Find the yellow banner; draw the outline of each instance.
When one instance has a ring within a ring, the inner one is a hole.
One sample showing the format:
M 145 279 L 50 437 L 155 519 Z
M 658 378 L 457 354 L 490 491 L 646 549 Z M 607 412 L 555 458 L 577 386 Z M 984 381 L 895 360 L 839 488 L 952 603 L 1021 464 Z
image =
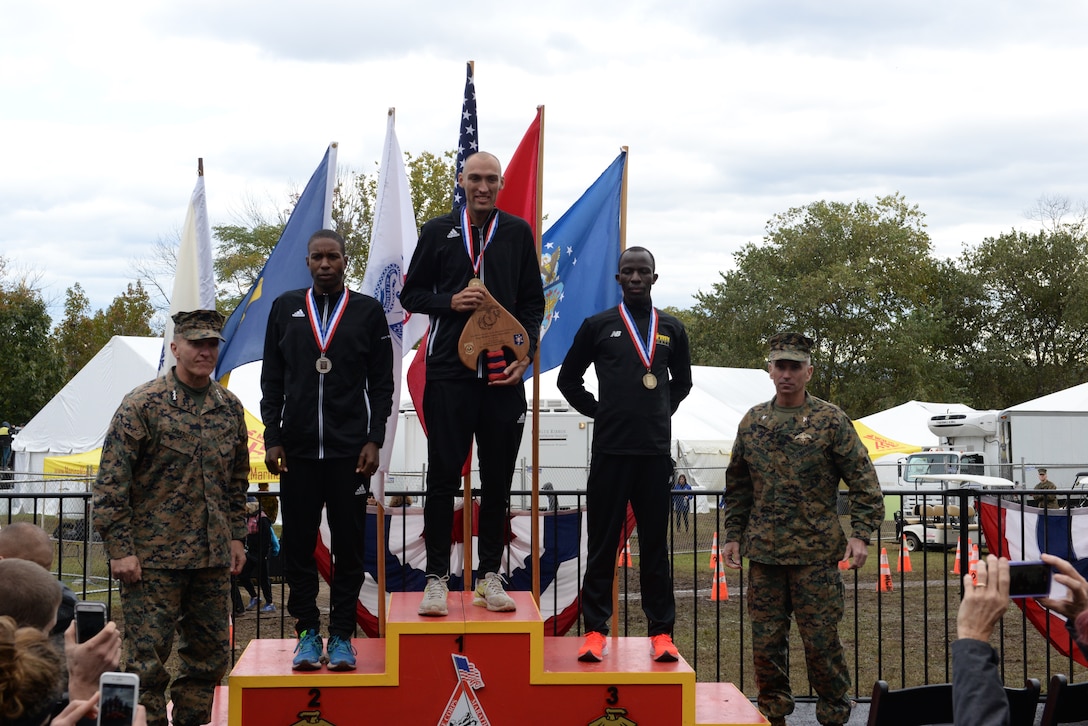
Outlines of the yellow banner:
M 870 458 L 874 460 L 889 454 L 899 453 L 906 454 L 921 451 L 921 446 L 906 444 L 884 436 L 858 421 L 854 421 L 854 427 L 867 448 Z
M 47 477 L 80 476 L 96 475 L 101 457 L 101 449 L 65 456 L 44 458 L 43 471 Z M 247 426 L 251 468 L 249 478 L 250 483 L 277 482 L 279 478 L 270 474 L 264 461 L 265 449 L 263 438 L 263 423 L 247 410 L 245 416 Z

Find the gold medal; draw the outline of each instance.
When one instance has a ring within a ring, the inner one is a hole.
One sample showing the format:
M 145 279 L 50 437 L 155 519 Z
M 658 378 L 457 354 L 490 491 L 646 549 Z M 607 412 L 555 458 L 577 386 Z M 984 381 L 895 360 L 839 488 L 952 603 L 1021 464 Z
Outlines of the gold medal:
M 318 373 L 323 374 L 328 373 L 332 367 L 332 363 L 330 359 L 323 355 L 321 355 L 317 360 L 315 366 Z
M 642 379 L 643 384 L 646 389 L 652 390 L 656 388 L 658 383 L 656 376 L 652 372 L 647 372 Z
M 482 280 L 477 277 L 473 277 L 468 281 L 467 287 L 471 288 L 472 287 L 482 286 L 483 284 Z

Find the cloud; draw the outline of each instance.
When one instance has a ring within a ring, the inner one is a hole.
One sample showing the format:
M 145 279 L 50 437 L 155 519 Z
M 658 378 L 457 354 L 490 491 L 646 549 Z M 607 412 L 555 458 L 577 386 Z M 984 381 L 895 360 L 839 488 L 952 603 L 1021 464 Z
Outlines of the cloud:
M 556 220 L 626 145 L 630 148 L 628 239 L 653 249 L 662 275 L 654 300 L 686 307 L 697 290 L 711 288 L 743 243 L 761 241 L 768 218 L 820 199 L 849 202 L 899 192 L 924 212 L 938 253 L 957 255 L 962 244 L 1031 223 L 1023 214 L 1043 193 L 1088 200 L 1084 119 L 1088 102 L 1079 90 L 1084 20 L 1088 7 L 1072 0 L 1014 3 L 740 1 L 479 3 L 472 6 L 415 0 L 400 3 L 231 0 L 145 3 L 119 0 L 107 15 L 96 5 L 31 3 L 10 10 L 0 31 L 0 131 L 5 143 L 5 174 L 0 179 L 0 256 L 25 267 L 40 266 L 55 298 L 78 279 L 96 308 L 105 307 L 133 279 L 132 262 L 153 240 L 179 227 L 194 180 L 196 158 L 204 157 L 212 224 L 230 223 L 249 198 L 278 211 L 288 190 L 304 184 L 330 141 L 340 141 L 340 165 L 369 172 L 380 155 L 387 108 L 396 106 L 399 138 L 405 150 L 441 152 L 454 146 L 466 59 L 475 59 L 482 145 L 505 158 L 513 151 L 540 104 L 545 104 L 544 209 Z

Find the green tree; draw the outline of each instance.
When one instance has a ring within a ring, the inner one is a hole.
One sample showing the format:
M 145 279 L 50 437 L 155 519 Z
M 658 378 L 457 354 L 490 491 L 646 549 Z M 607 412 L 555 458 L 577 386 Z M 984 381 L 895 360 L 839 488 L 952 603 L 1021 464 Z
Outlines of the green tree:
M 28 279 L 14 280 L 7 279 L 5 261 L 0 257 L 0 377 L 0 416 L 14 424 L 24 423 L 34 416 L 64 384 L 64 364 L 55 347 L 50 332 L 51 322 L 47 306 L 40 293 Z
M 960 257 L 960 270 L 979 279 L 978 348 L 981 352 L 986 379 L 973 382 L 996 408 L 1011 405 L 1084 382 L 1088 376 L 1088 358 L 1084 349 L 1088 339 L 1088 237 L 1082 222 L 1060 223 L 1033 233 L 1014 230 L 982 241 L 976 248 L 966 250 Z
M 942 270 L 933 258 L 922 212 L 897 194 L 851 204 L 821 201 L 777 215 L 770 221 L 762 244 L 748 244 L 735 254 L 736 270 L 724 273 L 711 292 L 700 292 L 689 322 L 695 361 L 701 364 L 759 368 L 765 365 L 765 339 L 779 330 L 794 329 L 805 333 L 815 340 L 814 363 L 818 368 L 810 387 L 812 394 L 836 402 L 853 416 L 862 416 L 914 398 L 942 398 L 947 384 L 932 369 L 932 353 L 948 334 L 941 315 L 945 301 L 939 293 Z
M 66 291 L 65 311 L 64 318 L 54 331 L 56 346 L 64 360 L 67 380 L 76 374 L 114 335 L 148 337 L 156 334 L 150 323 L 155 311 L 147 292 L 140 282 L 128 284 L 125 292 L 115 298 L 107 308 L 91 314 L 89 301 L 80 284 L 76 283 Z
M 54 330 L 54 334 L 58 348 L 65 360 L 66 378 L 70 379 L 91 359 L 101 346 L 96 345 L 90 303 L 81 285 L 77 282 L 66 291 L 63 319 Z

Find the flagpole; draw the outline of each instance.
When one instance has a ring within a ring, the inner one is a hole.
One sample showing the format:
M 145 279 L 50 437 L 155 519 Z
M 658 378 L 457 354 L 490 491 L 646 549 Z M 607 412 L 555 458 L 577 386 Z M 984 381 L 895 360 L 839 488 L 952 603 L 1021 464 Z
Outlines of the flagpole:
M 198 160 L 198 177 L 204 177 L 203 160 L 201 156 Z
M 539 479 L 540 391 L 540 340 L 539 334 L 533 364 L 532 452 L 531 503 L 531 548 L 532 596 L 538 607 L 540 602 L 539 491 Z M 545 105 L 537 106 L 539 122 L 535 206 L 535 240 L 538 258 L 538 268 L 542 260 L 542 215 L 544 124 Z
M 620 150 L 624 155 L 624 163 L 621 183 L 620 204 L 619 240 L 621 255 L 626 248 L 626 231 L 628 184 L 628 169 L 629 157 L 628 148 L 625 144 Z M 617 566 L 614 577 L 612 592 L 612 619 L 611 624 L 612 632 L 618 632 L 618 623 L 619 569 Z M 630 535 L 626 530 L 626 515 L 623 535 L 625 539 Z
M 628 146 L 624 145 L 620 149 L 625 155 L 621 186 L 620 213 L 620 246 L 621 254 L 626 248 L 626 234 L 627 212 L 628 188 L 628 175 L 629 157 Z
M 472 539 L 473 515 L 472 482 L 471 465 L 468 465 L 468 470 L 463 477 L 463 555 L 464 559 L 463 576 L 463 588 L 465 592 L 472 592 Z M 467 66 L 468 78 L 470 78 L 474 89 L 475 76 L 474 60 L 467 60 Z M 462 170 L 455 167 L 455 186 L 457 181 L 457 175 Z M 470 464 L 472 456 L 472 447 L 471 442 L 468 456 Z M 477 120 L 476 138 L 479 139 L 479 125 Z M 467 81 L 465 98 L 467 98 Z

